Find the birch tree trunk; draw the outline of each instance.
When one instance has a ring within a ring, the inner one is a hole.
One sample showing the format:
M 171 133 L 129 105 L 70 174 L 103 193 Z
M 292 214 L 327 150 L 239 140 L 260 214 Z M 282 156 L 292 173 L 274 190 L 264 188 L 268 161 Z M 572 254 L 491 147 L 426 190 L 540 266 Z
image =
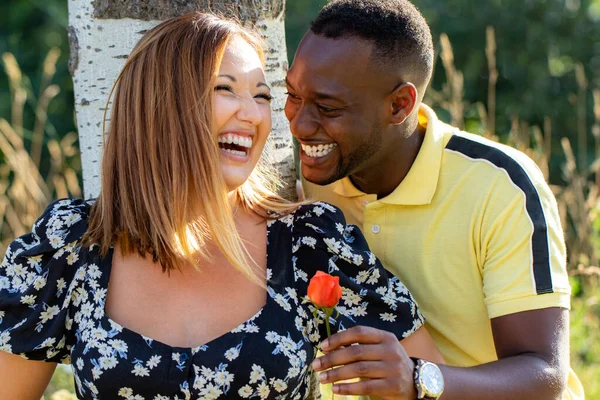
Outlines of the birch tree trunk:
M 245 23 L 253 23 L 265 37 L 268 47 L 266 51 L 266 73 L 274 99 L 272 103 L 273 114 L 272 149 L 274 164 L 285 184 L 281 194 L 290 199 L 295 198 L 295 177 L 292 140 L 283 111 L 285 96 L 285 76 L 288 67 L 284 27 L 285 0 L 69 0 L 69 38 L 71 49 L 69 68 L 74 81 L 75 104 L 82 160 L 85 198 L 94 198 L 100 193 L 100 164 L 103 140 L 102 121 L 107 99 L 112 86 L 130 52 L 143 33 L 165 19 L 191 11 L 213 11 L 235 16 Z

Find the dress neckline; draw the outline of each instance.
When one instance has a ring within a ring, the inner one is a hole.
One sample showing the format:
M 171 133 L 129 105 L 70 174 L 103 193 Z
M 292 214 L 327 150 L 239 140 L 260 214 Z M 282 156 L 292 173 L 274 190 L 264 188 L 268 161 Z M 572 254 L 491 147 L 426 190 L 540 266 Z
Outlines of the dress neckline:
M 266 222 L 266 245 L 267 255 L 266 260 L 267 280 L 266 299 L 265 303 L 255 314 L 232 329 L 214 338 L 203 344 L 192 347 L 187 347 L 173 346 L 149 337 L 124 326 L 110 318 L 106 312 L 105 304 L 108 293 L 108 287 L 112 270 L 112 262 L 114 254 L 114 246 L 111 246 L 106 256 L 99 260 L 101 272 L 103 270 L 102 282 L 102 286 L 106 291 L 105 300 L 102 306 L 102 316 L 99 320 L 107 322 L 111 326 L 111 330 L 116 330 L 128 335 L 137 337 L 154 346 L 155 345 L 171 353 L 181 352 L 195 354 L 204 348 L 214 344 L 232 333 L 243 331 L 244 326 L 251 323 L 257 324 L 261 317 L 270 313 L 266 310 L 271 308 L 273 301 L 272 297 L 269 293 L 275 290 L 273 279 L 269 279 L 269 269 L 273 275 L 273 269 L 276 258 L 274 253 L 276 248 L 270 240 L 277 239 L 277 235 L 271 235 L 271 229 L 276 223 Z

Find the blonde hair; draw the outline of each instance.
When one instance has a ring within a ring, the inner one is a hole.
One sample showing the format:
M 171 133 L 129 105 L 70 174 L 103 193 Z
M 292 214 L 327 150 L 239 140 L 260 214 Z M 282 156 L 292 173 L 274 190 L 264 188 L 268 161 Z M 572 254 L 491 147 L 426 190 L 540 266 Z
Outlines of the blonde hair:
M 101 255 L 106 255 L 113 244 L 118 243 L 124 255 L 136 252 L 143 257 L 150 256 L 162 266 L 163 272 L 169 272 L 187 263 L 195 266 L 200 258 L 211 258 L 204 245 L 211 238 L 231 264 L 251 279 L 260 283 L 256 267 L 237 232 L 225 182 L 221 174 L 218 148 L 212 125 L 212 104 L 213 82 L 228 42 L 234 36 L 240 36 L 253 46 L 264 62 L 261 38 L 236 22 L 209 14 L 195 12 L 167 20 L 146 33 L 133 50 L 113 87 L 114 97 L 111 120 L 102 160 L 101 192 L 91 211 L 89 227 L 84 238 L 85 245 L 99 243 Z M 245 183 L 232 193 L 235 201 L 245 209 L 267 219 L 274 213 L 281 215 L 291 212 L 300 204 L 287 201 L 276 194 L 277 177 L 267 173 L 264 165 L 258 165 Z

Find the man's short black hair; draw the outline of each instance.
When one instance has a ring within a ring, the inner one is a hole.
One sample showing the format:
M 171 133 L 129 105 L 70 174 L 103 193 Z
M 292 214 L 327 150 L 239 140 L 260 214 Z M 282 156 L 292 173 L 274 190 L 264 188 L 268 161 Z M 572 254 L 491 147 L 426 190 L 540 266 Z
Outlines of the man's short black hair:
M 357 37 L 374 43 L 374 54 L 376 61 L 385 65 L 400 66 L 410 79 L 423 79 L 426 85 L 431 75 L 434 55 L 432 36 L 428 25 L 424 18 L 415 6 L 409 0 L 333 0 L 322 9 L 311 25 L 311 33 L 329 38 L 336 38 Z

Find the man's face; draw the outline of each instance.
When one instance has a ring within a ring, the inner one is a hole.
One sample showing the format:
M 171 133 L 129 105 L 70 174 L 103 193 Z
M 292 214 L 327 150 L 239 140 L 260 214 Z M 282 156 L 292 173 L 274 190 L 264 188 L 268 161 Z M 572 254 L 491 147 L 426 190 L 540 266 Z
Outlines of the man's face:
M 288 96 L 284 111 L 290 123 L 290 129 L 301 145 L 300 156 L 303 174 L 306 180 L 321 185 L 326 185 L 342 178 L 359 172 L 375 165 L 383 152 L 390 150 L 384 148 L 385 97 L 392 91 L 394 84 L 371 63 L 372 43 L 356 38 L 328 39 L 309 32 L 302 41 L 287 76 Z

